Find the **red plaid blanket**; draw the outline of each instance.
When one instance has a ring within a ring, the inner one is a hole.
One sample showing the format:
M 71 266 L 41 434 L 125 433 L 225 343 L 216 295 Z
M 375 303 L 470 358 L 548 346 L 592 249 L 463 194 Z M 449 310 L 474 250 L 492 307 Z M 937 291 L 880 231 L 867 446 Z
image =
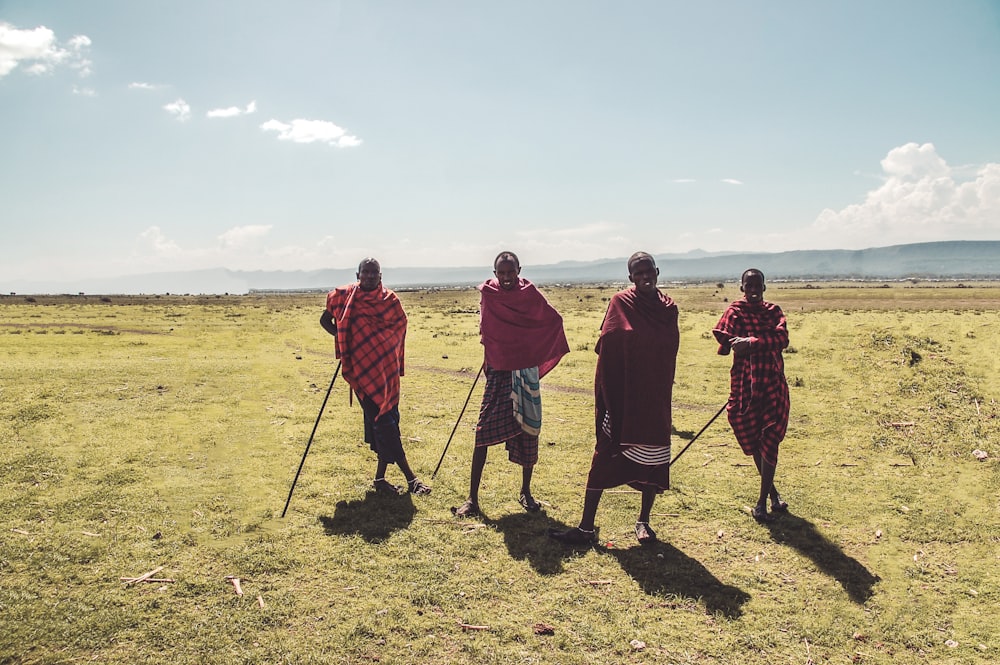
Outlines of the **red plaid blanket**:
M 372 291 L 362 291 L 356 283 L 331 290 L 327 296 L 327 309 L 335 320 L 337 328 L 336 353 L 341 362 L 342 376 L 359 396 L 370 398 L 379 408 L 379 418 L 399 403 L 400 379 L 404 372 L 404 352 L 407 318 L 396 293 L 381 286 Z
M 790 407 L 789 390 L 784 374 L 782 350 L 789 344 L 786 318 L 778 305 L 764 301 L 755 304 L 740 300 L 732 302 L 717 324 L 713 331 L 720 344 L 719 353 L 724 355 L 730 352 L 728 340 L 733 337 L 748 337 L 752 339 L 750 353 L 742 357 L 734 357 L 731 372 L 731 391 L 728 407 L 729 419 L 740 445 L 759 443 L 765 430 L 772 430 L 767 437 L 775 444 L 783 438 L 786 430 Z
M 481 293 L 480 318 L 481 341 L 484 347 L 486 365 L 497 370 L 515 370 L 538 366 L 539 378 L 544 377 L 569 350 L 561 316 L 531 282 L 521 278 L 517 287 L 509 291 L 503 290 L 496 279 L 489 279 L 478 287 Z

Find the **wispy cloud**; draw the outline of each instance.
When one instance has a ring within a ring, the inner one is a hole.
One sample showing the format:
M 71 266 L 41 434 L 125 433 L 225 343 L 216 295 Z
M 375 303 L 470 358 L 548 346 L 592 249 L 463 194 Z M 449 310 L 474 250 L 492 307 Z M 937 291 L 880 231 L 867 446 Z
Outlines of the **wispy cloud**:
M 244 108 L 233 106 L 225 108 L 219 108 L 210 110 L 206 113 L 206 117 L 211 118 L 225 118 L 236 117 L 242 115 L 251 114 L 256 112 L 256 101 L 252 101 Z
M 741 185 L 745 184 L 741 181 L 736 179 L 728 178 L 724 178 L 726 179 L 721 179 L 721 182 L 726 184 L 737 185 Z
M 224 267 L 239 270 L 269 270 L 316 269 L 333 265 L 349 265 L 360 257 L 372 254 L 373 248 L 352 246 L 345 238 L 323 237 L 315 241 L 289 245 L 278 244 L 269 237 L 274 227 L 269 224 L 254 224 L 230 228 L 199 246 L 183 246 L 171 238 L 160 226 L 151 226 L 137 235 L 132 255 L 115 267 L 119 272 L 146 272 L 162 270 L 194 270 Z M 400 250 L 400 256 L 405 255 L 405 250 Z
M 248 226 L 235 227 L 228 230 L 219 236 L 218 239 L 222 248 L 227 249 L 246 246 L 266 236 L 274 226 L 270 225 L 246 225 Z
M 672 180 L 673 183 L 682 184 L 686 184 L 695 183 L 696 181 L 695 179 L 687 178 L 680 178 Z
M 87 97 L 97 97 L 97 92 L 92 88 L 86 87 L 82 87 L 75 85 L 72 88 L 73 95 L 74 94 Z
M 189 104 L 180 98 L 175 101 L 163 106 L 164 110 L 173 115 L 181 122 L 187 121 L 191 115 L 191 108 Z
M 128 89 L 139 90 L 144 90 L 151 91 L 161 89 L 167 86 L 160 84 L 153 84 L 145 82 L 132 82 L 128 84 Z
M 259 126 L 264 131 L 273 131 L 278 133 L 278 139 L 298 143 L 326 143 L 332 146 L 344 148 L 357 146 L 362 143 L 361 139 L 353 135 L 347 134 L 346 130 L 329 121 L 296 119 L 286 123 L 272 119 Z
M 0 22 L 0 77 L 4 77 L 20 66 L 28 74 L 37 75 L 48 74 L 61 66 L 66 66 L 76 71 L 80 77 L 90 76 L 92 63 L 86 55 L 92 42 L 88 37 L 81 35 L 73 36 L 64 44 L 60 44 L 52 30 L 44 26 L 31 29 L 19 29 L 7 22 Z

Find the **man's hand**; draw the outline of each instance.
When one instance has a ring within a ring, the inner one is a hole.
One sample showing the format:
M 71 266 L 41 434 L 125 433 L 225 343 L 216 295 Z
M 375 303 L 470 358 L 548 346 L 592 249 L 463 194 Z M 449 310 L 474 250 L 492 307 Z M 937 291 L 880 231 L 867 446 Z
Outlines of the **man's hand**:
M 336 337 L 336 323 L 329 311 L 324 310 L 321 316 L 320 323 L 324 330 L 335 337 Z
M 732 351 L 736 357 L 744 357 L 750 354 L 752 338 L 746 337 L 732 337 L 729 341 Z

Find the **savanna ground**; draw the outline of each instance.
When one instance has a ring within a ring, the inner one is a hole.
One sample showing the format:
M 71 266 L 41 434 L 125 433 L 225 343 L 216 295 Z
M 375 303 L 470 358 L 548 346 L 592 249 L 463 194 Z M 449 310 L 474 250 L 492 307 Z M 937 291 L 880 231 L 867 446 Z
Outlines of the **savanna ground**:
M 773 525 L 758 525 L 745 513 L 756 497 L 756 473 L 720 417 L 672 468 L 672 489 L 657 499 L 653 522 L 663 542 L 641 549 L 632 533 L 639 495 L 625 491 L 607 493 L 598 514 L 601 547 L 572 551 L 546 538 L 546 528 L 577 524 L 593 443 L 593 344 L 611 288 L 547 288 L 546 293 L 563 314 L 572 352 L 543 382 L 545 421 L 534 488 L 546 511 L 527 515 L 516 502 L 520 476 L 501 448 L 491 451 L 480 496 L 485 518 L 461 522 L 448 511 L 465 499 L 481 381 L 435 479 L 430 479 L 481 362 L 475 290 L 401 292 L 410 321 L 400 423 L 411 464 L 434 489 L 430 497 L 387 497 L 369 492 L 375 463 L 362 438 L 360 410 L 337 379 L 285 519 L 280 514 L 335 367 L 331 340 L 318 324 L 323 294 L 226 297 L 0 297 L 0 663 L 742 663 L 990 663 L 1000 660 L 1000 532 L 998 442 L 1000 287 L 894 285 L 888 288 L 771 284 L 766 296 L 784 306 L 792 339 L 785 361 L 794 406 L 775 481 L 792 510 Z M 674 396 L 675 454 L 726 401 L 729 359 L 717 356 L 708 332 L 737 290 L 731 285 L 666 286 L 680 305 L 682 338 Z M 155 582 L 121 582 L 155 570 Z M 241 578 L 242 597 L 226 576 Z

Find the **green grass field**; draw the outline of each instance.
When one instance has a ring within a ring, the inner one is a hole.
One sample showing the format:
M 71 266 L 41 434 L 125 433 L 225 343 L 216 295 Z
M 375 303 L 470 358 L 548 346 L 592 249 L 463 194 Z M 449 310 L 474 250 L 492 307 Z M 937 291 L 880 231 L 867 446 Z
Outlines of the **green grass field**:
M 640 497 L 627 489 L 607 493 L 598 512 L 601 547 L 574 551 L 547 539 L 546 528 L 577 524 L 593 446 L 593 347 L 611 288 L 545 288 L 563 315 L 572 352 L 543 382 L 545 421 L 534 488 L 546 511 L 527 515 L 516 502 L 521 474 L 500 448 L 491 451 L 480 496 L 485 518 L 462 522 L 449 513 L 466 498 L 480 383 L 435 480 L 430 479 L 482 360 L 475 290 L 401 292 L 410 319 L 400 424 L 412 467 L 434 488 L 431 497 L 387 497 L 369 492 L 376 462 L 362 439 L 361 412 L 337 379 L 285 519 L 279 516 L 335 367 L 332 340 L 318 325 L 324 296 L 0 298 L 0 663 L 790 663 L 993 663 L 1000 660 L 1000 445 L 1000 287 L 963 285 L 870 287 L 773 283 L 766 294 L 787 312 L 791 343 L 785 359 L 793 410 L 775 481 L 792 512 L 772 525 L 758 525 L 745 512 L 757 496 L 757 474 L 720 417 L 672 468 L 672 489 L 658 499 L 652 521 L 663 542 L 641 549 L 631 533 Z M 675 452 L 705 424 L 727 398 L 729 358 L 717 356 L 709 331 L 737 289 L 729 286 L 666 286 L 681 309 L 681 343 L 674 396 Z M 156 582 L 123 582 L 155 570 Z M 240 578 L 241 597 L 227 576 Z

